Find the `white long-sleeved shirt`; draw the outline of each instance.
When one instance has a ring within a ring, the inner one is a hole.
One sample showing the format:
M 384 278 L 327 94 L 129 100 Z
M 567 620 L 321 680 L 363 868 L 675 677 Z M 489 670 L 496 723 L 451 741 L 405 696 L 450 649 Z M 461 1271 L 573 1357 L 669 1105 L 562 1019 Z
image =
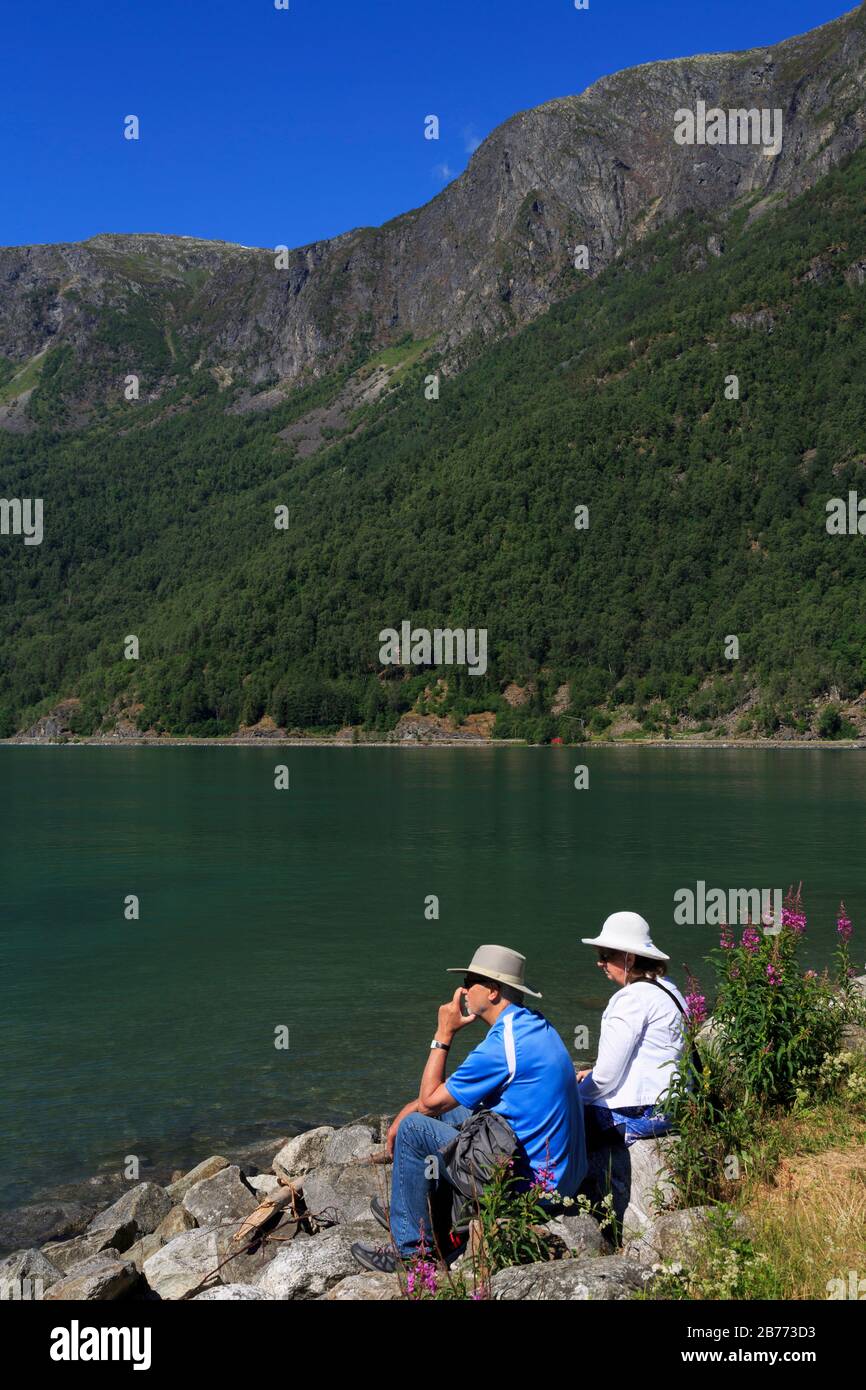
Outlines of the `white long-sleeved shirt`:
M 579 1086 L 583 1104 L 601 1105 L 611 1109 L 654 1104 L 670 1085 L 684 1046 L 683 1018 L 669 994 L 674 994 L 684 1008 L 685 1002 L 679 989 L 666 977 L 661 987 L 637 981 L 618 990 L 603 1013 L 597 1060 L 590 1073 Z

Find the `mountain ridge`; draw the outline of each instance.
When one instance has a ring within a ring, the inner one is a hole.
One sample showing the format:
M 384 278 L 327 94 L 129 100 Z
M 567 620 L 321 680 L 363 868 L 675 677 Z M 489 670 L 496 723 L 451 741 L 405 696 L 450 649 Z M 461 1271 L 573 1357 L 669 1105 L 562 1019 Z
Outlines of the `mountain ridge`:
M 251 386 L 280 384 L 287 391 L 340 367 L 363 350 L 376 351 L 402 337 L 435 338 L 445 373 L 459 369 L 476 347 L 522 327 L 578 287 L 573 247 L 588 247 L 590 277 L 598 274 L 634 240 L 688 211 L 729 214 L 754 194 L 785 200 L 800 193 L 862 144 L 866 127 L 866 5 L 780 44 L 727 53 L 657 60 L 602 76 L 581 93 L 559 97 L 512 115 L 485 138 L 461 174 L 430 200 L 375 227 L 360 227 L 289 250 L 286 269 L 275 270 L 273 249 L 155 233 L 101 233 L 83 242 L 0 249 L 0 356 L 15 369 L 0 386 L 5 402 L 0 427 L 31 430 L 30 397 L 39 392 L 40 355 L 69 346 L 74 362 L 66 395 L 69 420 L 79 424 L 95 406 L 116 399 L 124 375 L 139 370 L 150 398 L 163 394 L 199 361 L 243 377 Z M 673 139 L 673 111 L 699 99 L 726 108 L 749 108 L 758 100 L 784 111 L 787 134 L 774 161 L 758 146 L 677 147 Z M 176 351 L 166 357 L 156 341 L 169 327 Z M 117 318 L 135 321 L 136 333 L 126 342 Z M 14 395 L 18 375 L 26 382 L 27 399 Z
M 78 700 L 69 728 L 76 735 L 134 727 L 182 737 L 230 736 L 241 727 L 393 729 L 400 717 L 496 715 L 496 736 L 573 739 L 581 730 L 640 738 L 665 729 L 803 738 L 866 731 L 866 559 L 861 537 L 833 535 L 826 526 L 828 499 L 866 493 L 866 404 L 861 387 L 866 316 L 866 149 L 860 149 L 815 187 L 744 230 L 748 207 L 730 220 L 692 213 L 647 235 L 604 272 L 516 334 L 489 345 L 431 401 L 423 385 L 437 359 L 411 340 L 283 398 L 199 373 L 172 397 L 115 408 L 86 430 L 0 437 L 0 470 L 12 495 L 45 497 L 44 544 L 27 548 L 16 535 L 0 538 L 0 730 L 26 729 L 64 701 Z M 453 669 L 380 668 L 378 633 L 404 620 L 423 627 L 488 629 L 490 665 L 481 679 Z M 131 632 L 141 641 L 140 661 L 126 660 L 122 646 Z M 575 504 L 587 505 L 592 522 L 584 533 L 575 526 Z M 740 657 L 726 656 L 727 634 L 737 634 Z M 286 509 L 286 529 L 275 526 L 275 507 Z M 735 372 L 740 395 L 725 392 Z M 515 685 L 527 700 L 512 708 Z

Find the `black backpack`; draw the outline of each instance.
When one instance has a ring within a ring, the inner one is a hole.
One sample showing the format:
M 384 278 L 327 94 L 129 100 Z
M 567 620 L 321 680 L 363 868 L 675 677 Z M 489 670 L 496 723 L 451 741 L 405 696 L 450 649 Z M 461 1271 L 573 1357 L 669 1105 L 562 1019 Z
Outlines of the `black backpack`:
M 519 1152 L 519 1141 L 509 1122 L 501 1115 L 492 1111 L 482 1110 L 467 1118 L 454 1138 L 440 1150 L 449 1182 L 454 1189 L 452 1202 L 451 1229 L 458 1234 L 465 1233 L 476 1213 L 477 1200 L 496 1167 L 504 1161 L 511 1159 Z

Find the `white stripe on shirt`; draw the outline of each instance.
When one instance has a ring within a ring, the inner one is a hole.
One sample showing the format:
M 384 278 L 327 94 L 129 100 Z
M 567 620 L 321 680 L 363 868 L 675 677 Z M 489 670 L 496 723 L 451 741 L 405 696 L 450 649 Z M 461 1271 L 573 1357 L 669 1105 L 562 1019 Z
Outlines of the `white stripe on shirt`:
M 504 1050 L 509 1072 L 506 1085 L 512 1081 L 516 1072 L 516 1052 L 513 1031 L 513 1023 L 514 1015 L 511 1011 L 504 1016 Z

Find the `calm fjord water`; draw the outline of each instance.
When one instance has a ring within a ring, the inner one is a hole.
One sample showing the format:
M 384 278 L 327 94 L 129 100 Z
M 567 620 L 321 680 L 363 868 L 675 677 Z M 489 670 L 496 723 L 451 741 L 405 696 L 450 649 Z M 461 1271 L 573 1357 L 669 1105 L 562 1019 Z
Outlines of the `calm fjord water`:
M 0 1122 L 0 1202 L 19 1202 L 56 1183 L 119 1167 L 127 1154 L 152 1162 L 198 1160 L 245 1133 L 281 1134 L 295 1127 L 395 1107 L 415 1093 L 440 1004 L 457 980 L 444 967 L 467 965 L 476 944 L 493 940 L 524 951 L 544 1010 L 570 1044 L 577 1024 L 589 1023 L 593 1043 L 609 989 L 579 937 L 595 934 L 606 914 L 626 906 L 645 913 L 681 984 L 684 961 L 697 971 L 718 936 L 715 927 L 673 927 L 673 892 L 703 879 L 710 887 L 776 887 L 803 878 L 809 915 L 808 964 L 826 965 L 835 945 L 834 910 L 843 895 L 855 925 L 854 959 L 861 969 L 866 938 L 866 757 L 837 750 L 750 750 L 487 748 L 453 749 L 50 748 L 0 749 L 3 905 L 0 944 L 4 999 L 0 1031 L 3 1080 Z M 481 1035 L 480 1023 L 455 1044 L 452 1066 Z M 140 921 L 125 921 L 123 907 L 129 893 L 140 898 Z M 290 766 L 290 790 L 273 789 L 276 763 Z M 590 789 L 574 790 L 574 764 L 590 767 Z M 425 921 L 425 897 L 439 896 L 440 920 Z M 289 1050 L 273 1046 L 277 1026 L 289 1028 Z

